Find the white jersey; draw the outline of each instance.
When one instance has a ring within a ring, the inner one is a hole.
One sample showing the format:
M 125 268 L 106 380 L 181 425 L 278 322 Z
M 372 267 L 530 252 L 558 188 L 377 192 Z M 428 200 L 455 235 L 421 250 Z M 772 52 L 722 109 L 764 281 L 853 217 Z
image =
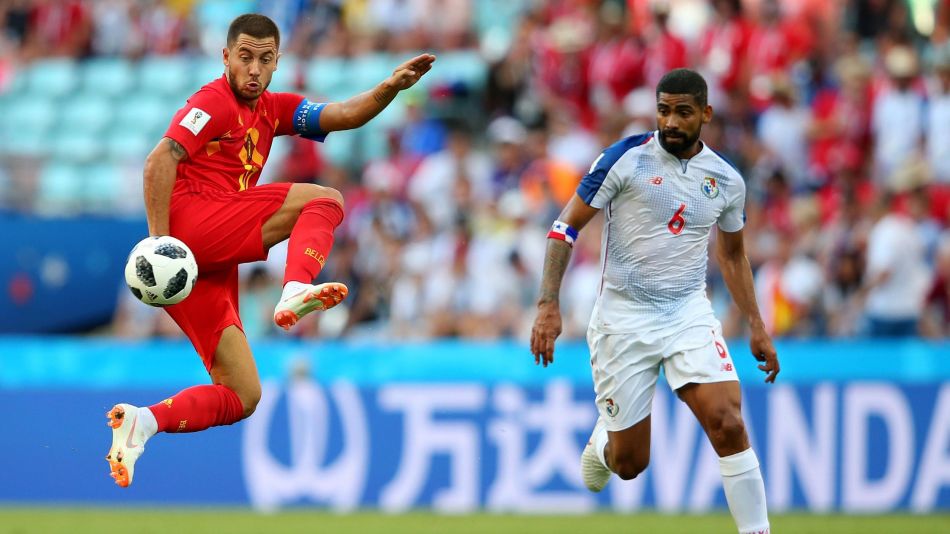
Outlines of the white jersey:
M 725 232 L 738 232 L 744 225 L 745 185 L 738 171 L 706 145 L 691 159 L 682 161 L 661 147 L 654 132 L 624 139 L 606 149 L 597 159 L 578 187 L 577 194 L 591 207 L 606 210 L 601 255 L 602 279 L 590 326 L 599 332 L 670 335 L 687 326 L 717 324 L 705 291 L 709 232 L 715 222 Z

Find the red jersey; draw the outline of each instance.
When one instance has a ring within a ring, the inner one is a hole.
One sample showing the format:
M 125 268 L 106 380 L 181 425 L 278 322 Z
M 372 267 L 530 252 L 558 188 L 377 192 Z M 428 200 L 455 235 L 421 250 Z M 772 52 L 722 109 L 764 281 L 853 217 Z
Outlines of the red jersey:
M 256 185 L 276 135 L 295 135 L 294 114 L 305 98 L 296 94 L 263 92 L 254 110 L 238 100 L 232 91 L 226 77 L 222 76 L 196 92 L 174 116 L 164 136 L 173 139 L 183 146 L 189 156 L 177 166 L 176 190 L 191 190 L 211 188 L 228 192 L 242 191 Z

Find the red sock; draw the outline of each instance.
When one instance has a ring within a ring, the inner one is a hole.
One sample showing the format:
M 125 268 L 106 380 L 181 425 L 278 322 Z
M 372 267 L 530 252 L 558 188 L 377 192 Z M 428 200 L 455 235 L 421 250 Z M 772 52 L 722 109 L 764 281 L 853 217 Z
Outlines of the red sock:
M 156 419 L 159 432 L 197 432 L 213 426 L 229 425 L 243 419 L 243 405 L 236 393 L 228 387 L 220 385 L 201 385 L 185 389 L 172 397 L 149 407 Z
M 328 198 L 319 198 L 306 203 L 290 235 L 284 283 L 295 281 L 311 284 L 323 267 L 333 245 L 333 232 L 343 219 L 344 213 L 340 204 L 335 200 Z

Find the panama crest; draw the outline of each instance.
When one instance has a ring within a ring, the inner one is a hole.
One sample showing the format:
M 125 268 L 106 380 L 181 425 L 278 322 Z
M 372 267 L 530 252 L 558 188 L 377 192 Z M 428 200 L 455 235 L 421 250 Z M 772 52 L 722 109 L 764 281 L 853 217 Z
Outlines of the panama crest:
M 717 198 L 719 192 L 718 184 L 716 179 L 712 177 L 706 176 L 703 181 L 702 188 L 704 195 L 711 199 Z

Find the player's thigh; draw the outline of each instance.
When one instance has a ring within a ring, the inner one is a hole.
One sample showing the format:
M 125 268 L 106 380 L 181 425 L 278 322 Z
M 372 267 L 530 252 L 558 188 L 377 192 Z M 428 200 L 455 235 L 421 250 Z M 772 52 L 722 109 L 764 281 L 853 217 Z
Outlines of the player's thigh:
M 665 375 L 670 386 L 692 411 L 704 429 L 717 452 L 730 451 L 739 452 L 748 446 L 741 414 L 741 390 L 732 359 L 721 333 L 721 328 L 718 323 L 712 326 L 698 326 L 680 333 L 668 350 L 672 352 L 663 362 Z
M 590 349 L 592 375 L 596 397 L 596 406 L 608 432 L 621 432 L 629 430 L 648 417 L 651 411 L 661 358 L 656 346 L 650 343 L 645 343 L 633 334 L 607 334 L 590 330 L 587 335 Z M 646 439 L 649 440 L 649 425 L 646 425 Z M 641 431 L 631 431 L 631 435 L 642 435 Z
M 241 400 L 246 415 L 253 411 L 261 397 L 261 385 L 255 362 L 249 345 L 243 331 L 235 325 L 227 327 L 222 331 L 210 372 L 213 382 L 227 387 L 233 390 Z
M 269 184 L 238 192 L 202 191 L 173 196 L 170 222 L 171 234 L 185 242 L 194 252 L 199 268 L 199 281 L 203 272 L 223 269 L 237 264 L 266 259 L 268 247 L 262 240 L 262 228 L 273 214 L 279 210 L 288 195 L 291 184 Z
M 288 238 L 304 206 L 313 200 L 321 198 L 333 199 L 343 206 L 343 196 L 335 189 L 307 183 L 296 183 L 290 187 L 282 205 L 267 219 L 262 228 L 262 237 L 264 245 L 268 248 Z

